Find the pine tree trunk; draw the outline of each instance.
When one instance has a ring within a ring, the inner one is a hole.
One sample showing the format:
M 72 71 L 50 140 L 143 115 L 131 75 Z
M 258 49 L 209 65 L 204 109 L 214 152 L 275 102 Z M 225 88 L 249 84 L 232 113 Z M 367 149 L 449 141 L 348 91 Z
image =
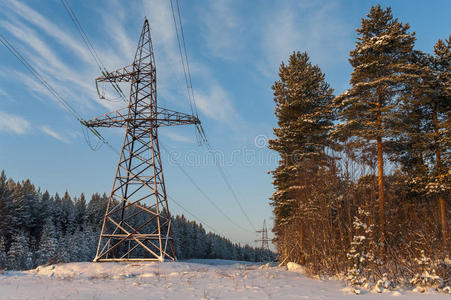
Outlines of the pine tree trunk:
M 385 207 L 384 188 L 383 179 L 384 175 L 383 160 L 382 135 L 382 117 L 381 113 L 382 103 L 382 96 L 380 92 L 378 99 L 377 121 L 378 132 L 377 137 L 377 149 L 378 171 L 378 210 L 379 218 L 380 236 L 380 240 L 383 244 L 384 241 L 385 225 L 385 212 L 384 205 Z
M 349 196 L 350 192 L 350 188 L 349 182 L 350 182 L 349 161 L 349 155 L 347 146 L 345 146 L 346 156 L 345 167 L 346 185 L 346 189 L 344 195 L 346 203 L 347 220 L 349 228 L 348 236 L 349 242 L 349 244 L 351 244 L 353 239 L 353 222 L 351 212 L 351 204 L 354 208 L 354 203 L 351 203 L 351 200 Z
M 284 260 L 287 260 L 288 258 L 288 246 L 287 235 L 285 231 L 284 234 L 284 242 L 283 246 Z
M 300 250 L 299 263 L 302 265 L 306 264 L 305 263 L 304 257 L 303 254 L 303 250 L 304 236 L 304 232 L 303 223 L 301 223 L 299 230 L 299 240 Z
M 437 111 L 437 104 L 434 104 L 433 115 L 433 120 L 435 136 L 435 149 L 436 161 L 437 173 L 437 177 L 441 177 L 441 157 L 438 139 L 439 132 L 438 128 Z M 445 203 L 443 195 L 439 194 L 438 198 L 440 212 L 442 237 L 443 248 L 445 252 L 447 249 L 447 225 L 446 210 Z

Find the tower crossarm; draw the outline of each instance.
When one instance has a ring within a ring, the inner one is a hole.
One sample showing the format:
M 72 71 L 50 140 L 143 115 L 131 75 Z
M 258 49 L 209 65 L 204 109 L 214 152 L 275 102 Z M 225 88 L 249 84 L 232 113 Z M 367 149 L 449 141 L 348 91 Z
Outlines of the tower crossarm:
M 84 121 L 83 125 L 87 126 L 88 127 L 126 127 L 127 122 L 129 118 L 128 117 L 128 111 L 129 109 L 130 108 L 126 107 L 112 112 L 107 113 L 98 117 L 88 121 Z
M 161 126 L 187 125 L 192 124 L 201 124 L 200 120 L 195 116 L 193 115 L 182 113 L 175 111 L 163 108 L 158 107 L 157 109 L 158 125 Z
M 146 122 L 155 121 L 157 126 L 173 126 L 178 125 L 201 124 L 200 120 L 195 116 L 159 107 L 157 109 L 156 117 L 150 117 L 150 112 L 148 108 L 136 115 L 133 119 L 129 117 L 129 108 L 127 107 L 111 112 L 110 112 L 88 121 L 84 121 L 83 125 L 90 127 L 126 127 L 128 122 L 137 126 L 145 126 Z
M 134 71 L 133 64 L 128 66 L 120 68 L 114 71 L 110 72 L 106 71 L 102 71 L 102 76 L 96 78 L 96 82 L 129 82 L 136 75 L 136 71 Z

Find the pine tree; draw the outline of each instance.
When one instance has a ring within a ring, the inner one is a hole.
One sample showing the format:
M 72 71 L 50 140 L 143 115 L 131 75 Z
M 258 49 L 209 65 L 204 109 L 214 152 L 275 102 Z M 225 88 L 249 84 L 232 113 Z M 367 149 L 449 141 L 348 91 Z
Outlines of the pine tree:
M 427 180 L 417 180 L 422 183 L 426 183 L 424 187 L 426 193 L 437 197 L 439 203 L 443 248 L 446 251 L 448 247 L 447 238 L 447 233 L 448 227 L 446 213 L 446 199 L 451 192 L 451 174 L 445 170 L 449 170 L 451 158 L 451 139 L 450 135 L 451 113 L 451 91 L 450 87 L 451 81 L 450 71 L 451 67 L 451 49 L 450 51 L 451 35 L 446 41 L 438 40 L 434 47 L 434 55 L 430 56 L 424 55 L 426 58 L 417 62 L 418 67 L 421 68 L 420 79 L 416 87 L 416 95 L 418 100 L 415 103 L 415 108 L 424 112 L 420 121 L 424 124 L 425 130 L 421 132 L 422 136 L 416 136 L 418 141 L 423 142 L 421 152 L 433 162 L 434 169 L 424 176 L 430 175 Z
M 340 118 L 343 122 L 334 133 L 335 136 L 340 136 L 342 140 L 347 140 L 347 144 L 355 150 L 360 152 L 362 158 L 376 159 L 377 163 L 378 209 L 380 239 L 384 241 L 385 209 L 384 184 L 384 153 L 389 152 L 390 139 L 398 133 L 392 122 L 400 97 L 405 91 L 406 84 L 412 80 L 411 67 L 411 61 L 413 48 L 415 40 L 414 33 L 409 33 L 409 24 L 403 24 L 393 17 L 391 8 L 382 9 L 380 4 L 371 8 L 369 13 L 361 22 L 361 27 L 357 29 L 358 36 L 355 49 L 350 52 L 350 63 L 354 69 L 351 76 L 351 88 L 335 100 L 339 113 Z
M 445 172 L 450 169 L 451 153 L 451 79 L 450 71 L 451 69 L 451 34 L 446 42 L 439 40 L 434 48 L 434 58 L 432 67 L 433 72 L 436 76 L 435 84 L 436 88 L 432 94 L 433 104 L 434 145 L 436 174 L 437 178 L 436 182 L 436 186 L 440 187 L 436 192 L 439 202 L 443 247 L 444 251 L 449 250 L 448 245 L 448 230 L 447 211 L 445 198 L 449 201 L 451 190 L 451 172 Z
M 96 193 L 92 195 L 91 199 L 88 204 L 87 211 L 88 209 L 87 216 L 88 222 L 93 225 L 100 228 L 102 224 L 106 209 L 108 198 L 104 193 L 101 197 L 101 195 L 97 193 Z
M 62 227 L 62 231 L 64 235 L 70 235 L 74 232 L 75 228 L 75 216 L 74 203 L 71 198 L 68 192 L 66 190 L 65 194 L 61 200 L 62 215 L 61 217 Z
M 44 220 L 51 216 L 51 211 L 52 201 L 49 192 L 46 190 L 42 195 L 40 199 L 40 214 L 39 218 L 40 220 Z
M 4 237 L 5 240 L 8 236 L 10 231 L 9 225 L 13 223 L 11 212 L 12 205 L 13 199 L 13 190 L 9 187 L 6 175 L 3 169 L 0 175 L 0 238 Z
M 269 148 L 278 152 L 280 156 L 279 165 L 272 173 L 276 190 L 271 198 L 275 217 L 275 231 L 280 253 L 287 252 L 287 247 L 284 243 L 283 228 L 292 221 L 300 204 L 299 193 L 305 183 L 300 183 L 301 177 L 306 180 L 315 178 L 321 168 L 329 164 L 330 158 L 326 151 L 331 145 L 328 135 L 333 123 L 333 116 L 331 106 L 333 95 L 333 91 L 325 81 L 325 76 L 318 66 L 311 64 L 307 53 L 294 52 L 289 58 L 288 64 L 282 63 L 279 69 L 279 79 L 273 86 L 275 106 L 275 114 L 278 119 L 278 127 L 273 130 L 277 138 L 269 141 Z
M 407 176 L 408 188 L 413 197 L 429 200 L 437 198 L 438 202 L 442 236 L 443 248 L 446 253 L 447 245 L 447 233 L 446 198 L 451 192 L 451 174 L 445 171 L 449 168 L 450 148 L 450 138 L 447 132 L 447 122 L 451 104 L 451 94 L 449 89 L 450 75 L 450 41 L 439 40 L 434 47 L 434 56 L 416 50 L 413 59 L 416 79 L 410 83 L 409 92 L 402 98 L 397 126 L 403 130 L 397 139 L 398 150 L 394 156 L 395 161 L 401 165 L 404 172 Z
M 56 263 L 58 260 L 58 251 L 59 247 L 58 243 L 56 230 L 52 220 L 49 218 L 44 221 L 43 231 L 40 242 L 40 246 L 37 255 L 37 265 L 41 265 L 49 263 Z
M 375 262 L 375 256 L 373 252 L 374 248 L 371 233 L 373 229 L 368 220 L 370 213 L 359 207 L 357 213 L 354 217 L 353 223 L 354 233 L 350 249 L 348 250 L 347 257 L 349 267 L 347 271 L 347 278 L 354 287 L 362 286 L 367 283 L 367 282 L 374 271 L 373 269 Z
M 23 269 L 27 267 L 27 261 L 29 250 L 28 243 L 26 238 L 23 232 L 20 232 L 13 237 L 9 250 L 7 254 L 8 258 L 8 263 L 10 268 L 19 270 Z
M 8 264 L 8 261 L 6 253 L 6 248 L 5 241 L 4 237 L 0 235 L 0 270 L 1 270 L 6 268 Z
M 23 229 L 26 234 L 30 237 L 30 240 L 37 240 L 39 237 L 39 232 L 40 228 L 39 224 L 40 208 L 40 196 L 35 187 L 30 181 L 31 180 L 27 179 L 21 184 L 19 192 L 16 192 L 16 202 L 19 206 L 21 212 L 19 216 L 20 220 L 20 224 L 23 224 Z
M 52 220 L 57 230 L 58 228 L 60 232 L 61 230 L 62 232 L 62 225 L 63 221 L 62 219 L 63 217 L 62 202 L 61 198 L 57 192 L 54 197 L 53 195 L 51 198 L 52 205 L 50 211 Z
M 208 248 L 207 241 L 207 236 L 205 230 L 202 225 L 203 224 L 199 224 L 196 229 L 196 241 L 195 246 L 194 257 L 199 258 L 206 258 L 207 254 L 207 246 Z
M 84 194 L 82 193 L 79 199 L 77 199 L 76 198 L 74 207 L 75 211 L 75 217 L 74 215 L 75 220 L 75 224 L 82 229 L 83 229 L 82 225 L 84 224 L 87 218 L 86 211 L 86 202 Z
M 77 228 L 73 234 L 68 237 L 68 252 L 69 256 L 68 260 L 72 262 L 73 261 L 79 262 L 82 261 L 87 261 L 92 260 L 92 257 L 89 257 L 90 249 L 89 251 L 89 246 L 87 243 L 91 241 L 87 235 L 86 235 L 84 231 L 81 231 Z

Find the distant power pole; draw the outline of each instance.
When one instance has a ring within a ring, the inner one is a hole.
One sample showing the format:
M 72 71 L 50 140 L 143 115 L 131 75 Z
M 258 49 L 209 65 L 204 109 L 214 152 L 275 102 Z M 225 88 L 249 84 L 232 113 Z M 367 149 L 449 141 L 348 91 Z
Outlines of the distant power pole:
M 169 212 L 158 137 L 158 127 L 191 124 L 201 125 L 197 116 L 181 113 L 157 106 L 156 71 L 154 56 L 148 20 L 145 19 L 135 56 L 132 64 L 112 72 L 105 72 L 95 81 L 112 83 L 123 82 L 130 82 L 130 96 L 128 106 L 122 109 L 114 111 L 84 123 L 88 127 L 121 127 L 126 129 L 112 190 L 109 198 L 98 243 L 97 251 L 94 261 L 112 261 L 155 260 L 162 261 L 166 259 L 175 260 L 176 256 L 172 234 L 171 217 Z
M 259 234 L 261 234 L 261 238 L 254 241 L 257 242 L 261 242 L 261 249 L 264 250 L 268 250 L 269 252 L 269 242 L 267 228 L 266 224 L 266 220 L 264 220 L 262 229 L 255 231 Z

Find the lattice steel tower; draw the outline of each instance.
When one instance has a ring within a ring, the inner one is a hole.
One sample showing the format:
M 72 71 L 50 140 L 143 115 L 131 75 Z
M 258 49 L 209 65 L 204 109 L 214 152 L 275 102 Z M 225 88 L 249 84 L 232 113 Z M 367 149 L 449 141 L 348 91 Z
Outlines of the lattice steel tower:
M 257 242 L 261 242 L 261 249 L 264 250 L 269 250 L 269 241 L 267 229 L 266 222 L 266 220 L 264 220 L 262 230 L 257 230 L 256 232 L 259 234 L 261 234 L 261 238 L 254 241 Z
M 89 127 L 125 127 L 126 131 L 113 185 L 107 206 L 99 239 L 95 262 L 106 261 L 157 260 L 162 262 L 166 259 L 176 260 L 171 224 L 171 217 L 169 212 L 158 139 L 158 127 L 163 126 L 194 124 L 200 127 L 200 122 L 197 116 L 185 114 L 162 108 L 157 106 L 156 73 L 154 56 L 148 20 L 145 19 L 133 63 L 128 66 L 112 72 L 104 72 L 102 77 L 96 78 L 96 82 L 130 82 L 130 94 L 128 107 L 108 113 L 83 124 Z

